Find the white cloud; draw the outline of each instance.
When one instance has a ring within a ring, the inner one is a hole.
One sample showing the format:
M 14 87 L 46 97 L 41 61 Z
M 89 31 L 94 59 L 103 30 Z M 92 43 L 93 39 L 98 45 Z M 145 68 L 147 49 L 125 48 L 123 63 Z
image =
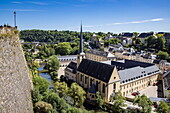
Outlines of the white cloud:
M 114 25 L 127 24 L 138 24 L 143 23 L 150 22 L 163 21 L 165 19 L 161 18 L 155 18 L 157 19 L 144 20 L 138 21 L 124 22 L 117 23 L 105 24 L 108 25 Z
M 43 2 L 37 2 L 31 1 L 33 2 L 29 2 L 29 3 L 37 5 L 49 5 L 47 3 Z
M 132 24 L 138 24 L 152 22 L 162 21 L 165 19 L 163 18 L 154 18 L 156 19 L 143 20 L 137 21 L 123 22 L 112 23 L 108 24 L 98 25 L 91 26 L 93 25 L 83 25 L 83 28 L 90 28 L 99 27 L 110 26 L 119 25 Z M 75 29 L 80 28 L 80 26 L 77 26 L 73 27 L 67 27 L 70 29 Z

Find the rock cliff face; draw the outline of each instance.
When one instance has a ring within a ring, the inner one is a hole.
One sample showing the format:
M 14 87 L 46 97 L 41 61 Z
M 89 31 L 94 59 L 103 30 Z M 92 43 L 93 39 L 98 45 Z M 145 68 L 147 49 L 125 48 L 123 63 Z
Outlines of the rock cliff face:
M 0 113 L 33 113 L 32 103 L 31 96 L 31 80 L 30 78 L 28 69 L 24 55 L 20 42 L 18 34 L 18 30 L 16 28 L 4 26 L 0 26 Z

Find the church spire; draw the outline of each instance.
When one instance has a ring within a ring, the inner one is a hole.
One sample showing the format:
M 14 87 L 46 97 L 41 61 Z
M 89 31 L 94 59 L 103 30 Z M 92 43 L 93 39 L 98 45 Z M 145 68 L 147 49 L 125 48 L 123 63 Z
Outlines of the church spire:
M 83 49 L 83 37 L 82 28 L 82 24 L 81 22 L 80 35 L 80 49 L 79 47 L 80 51 L 79 49 L 79 54 L 84 54 Z
M 85 58 L 85 53 L 83 51 L 83 37 L 82 28 L 82 24 L 81 22 L 80 35 L 80 43 L 79 52 L 77 56 L 77 67 L 78 67 L 82 60 L 83 59 Z

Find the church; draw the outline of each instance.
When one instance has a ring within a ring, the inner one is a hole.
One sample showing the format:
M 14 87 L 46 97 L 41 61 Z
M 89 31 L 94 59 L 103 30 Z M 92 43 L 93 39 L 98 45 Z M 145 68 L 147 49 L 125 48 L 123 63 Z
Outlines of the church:
M 70 63 L 65 69 L 65 76 L 67 80 L 72 80 L 74 81 L 84 88 L 87 94 L 87 99 L 91 100 L 95 100 L 96 98 L 95 99 L 96 92 L 100 92 L 102 97 L 106 102 L 110 102 L 110 97 L 116 93 L 116 92 L 121 91 L 122 95 L 125 96 L 131 95 L 134 91 L 135 92 L 139 91 L 149 86 L 154 84 L 158 80 L 158 76 L 159 76 L 161 72 L 158 67 L 154 64 L 130 60 L 112 61 L 110 60 L 101 62 L 95 61 L 91 59 L 87 59 L 85 58 L 85 54 L 83 51 L 83 39 L 82 30 L 82 26 L 81 24 L 80 37 L 80 48 L 79 52 L 77 56 L 77 62 L 70 62 Z

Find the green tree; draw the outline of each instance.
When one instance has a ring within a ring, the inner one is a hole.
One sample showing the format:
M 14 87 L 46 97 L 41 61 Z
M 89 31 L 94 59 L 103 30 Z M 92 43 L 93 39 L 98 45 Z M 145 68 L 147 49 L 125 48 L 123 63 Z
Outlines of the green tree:
M 39 76 L 33 78 L 33 82 L 34 88 L 37 88 L 35 89 L 39 90 L 40 94 L 44 94 L 42 93 L 47 92 L 50 84 L 49 83 L 46 79 Z
M 36 103 L 35 102 L 34 112 L 37 113 L 52 113 L 53 108 L 51 104 L 41 101 L 40 101 Z
M 162 101 L 160 101 L 160 103 L 157 109 L 155 110 L 159 113 L 170 113 L 170 107 L 166 102 Z
M 136 40 L 135 44 L 140 45 L 142 44 L 142 42 L 140 38 L 136 38 Z
M 54 87 L 56 91 L 57 92 L 58 92 L 60 97 L 64 97 L 68 92 L 68 87 L 66 83 L 64 82 L 56 82 L 54 83 Z
M 146 38 L 147 46 L 149 48 L 155 48 L 156 46 L 157 40 L 155 36 L 150 36 Z
M 38 88 L 34 87 L 34 89 L 32 91 L 32 100 L 33 104 L 34 104 L 39 101 L 41 101 L 42 97 L 42 95 L 40 93 Z
M 139 33 L 137 32 L 133 32 L 133 33 L 135 37 L 136 39 Z
M 112 38 L 114 39 L 110 39 L 112 45 L 113 44 L 117 44 L 121 42 L 118 38 Z
M 167 59 L 169 55 L 168 53 L 163 51 L 159 51 L 157 54 L 158 55 L 160 59 Z
M 97 92 L 96 95 L 96 102 L 99 108 L 102 108 L 104 104 L 104 101 L 101 96 L 100 92 Z
M 51 104 L 55 110 L 56 111 L 58 111 L 60 113 L 66 113 L 69 108 L 69 106 L 63 98 L 61 98 L 55 93 L 51 91 L 44 93 L 44 96 L 43 101 L 47 102 Z
M 122 42 L 117 38 L 112 38 L 114 39 L 109 39 L 104 42 L 104 43 L 105 46 L 109 46 L 111 44 L 117 44 Z
M 133 101 L 134 105 L 135 104 L 137 103 L 139 107 L 143 108 L 142 109 L 142 112 L 145 113 L 151 113 L 151 109 L 153 108 L 151 108 L 153 104 L 150 100 L 150 99 L 146 97 L 148 96 L 143 95 L 141 96 L 136 96 L 134 100 Z
M 40 66 L 38 62 L 34 61 L 32 61 L 32 64 L 30 66 L 30 70 L 32 74 L 33 77 L 38 76 L 39 72 L 38 74 L 38 69 Z
M 159 50 L 163 50 L 165 48 L 165 44 L 166 42 L 164 37 L 162 36 L 160 37 L 158 37 L 157 40 L 156 48 Z
M 114 93 L 116 94 L 109 99 L 113 102 L 113 106 L 112 109 L 115 113 L 116 112 L 120 113 L 122 111 L 121 108 L 122 107 L 126 106 L 125 101 L 125 96 L 124 98 L 119 90 L 117 93 Z
M 46 69 L 48 69 L 50 75 L 53 80 L 56 80 L 58 76 L 57 70 L 58 71 L 60 65 L 56 55 L 54 55 L 49 57 L 45 66 Z
M 56 51 L 56 54 L 65 55 L 69 55 L 71 53 L 72 47 L 71 47 L 69 42 L 65 42 L 57 44 L 56 49 L 55 47 Z
M 59 60 L 58 60 L 56 55 L 52 55 L 54 56 L 50 56 L 47 61 L 46 66 L 49 71 L 57 71 L 59 69 L 60 63 L 59 65 Z
M 72 82 L 71 87 L 69 91 L 69 95 L 73 98 L 74 102 L 74 106 L 81 107 L 82 107 L 84 102 L 86 98 L 85 93 L 86 95 L 86 93 L 81 86 L 80 87 L 77 83 L 73 83 Z

